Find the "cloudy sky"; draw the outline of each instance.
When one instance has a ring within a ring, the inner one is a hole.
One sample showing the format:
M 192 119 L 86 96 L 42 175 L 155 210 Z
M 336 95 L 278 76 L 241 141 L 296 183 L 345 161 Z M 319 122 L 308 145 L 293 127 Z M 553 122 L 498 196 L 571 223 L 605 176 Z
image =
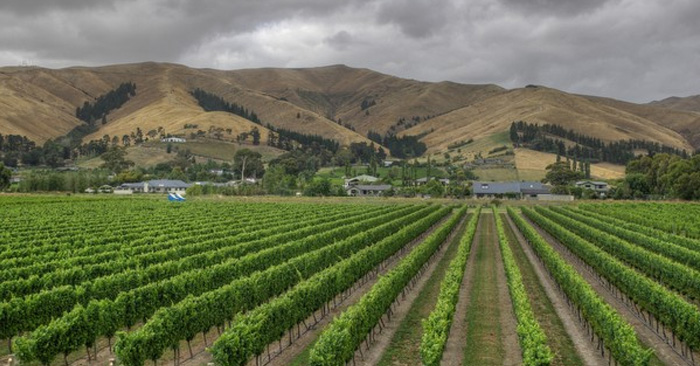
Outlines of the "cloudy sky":
M 341 63 L 355 67 L 363 67 L 402 77 L 430 81 L 448 80 L 466 83 L 494 83 L 509 88 L 533 84 L 545 85 L 571 92 L 608 96 L 630 101 L 645 102 L 673 95 L 683 96 L 700 94 L 700 0 L 268 0 L 2 0 L 0 7 L 0 65 L 9 66 L 27 64 L 55 68 L 77 65 L 89 66 L 142 61 L 168 61 L 198 67 L 225 69 L 268 67 L 310 67 Z

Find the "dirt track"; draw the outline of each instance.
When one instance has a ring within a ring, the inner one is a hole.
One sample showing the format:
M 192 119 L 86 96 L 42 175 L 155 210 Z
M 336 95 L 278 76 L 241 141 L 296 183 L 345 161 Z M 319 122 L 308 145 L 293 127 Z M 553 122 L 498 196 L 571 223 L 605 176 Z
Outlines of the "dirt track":
M 555 310 L 562 322 L 567 333 L 572 341 L 577 352 L 582 358 L 585 364 L 591 366 L 603 366 L 607 365 L 607 361 L 603 359 L 590 341 L 585 330 L 578 321 L 576 316 L 567 305 L 562 293 L 558 290 L 553 278 L 549 274 L 544 266 L 510 218 L 506 214 L 507 220 L 506 224 L 510 226 L 518 241 L 517 245 L 522 247 L 528 259 L 532 264 L 536 274 Z
M 614 294 L 620 292 L 597 274 L 597 272 L 581 260 L 556 239 L 528 219 L 525 218 L 552 247 L 573 266 L 601 297 L 609 304 L 628 322 L 633 326 L 641 341 L 648 347 L 652 348 L 656 356 L 664 365 L 675 366 L 693 365 L 690 362 L 682 357 L 679 352 L 670 345 L 638 316 L 635 311 L 618 297 Z

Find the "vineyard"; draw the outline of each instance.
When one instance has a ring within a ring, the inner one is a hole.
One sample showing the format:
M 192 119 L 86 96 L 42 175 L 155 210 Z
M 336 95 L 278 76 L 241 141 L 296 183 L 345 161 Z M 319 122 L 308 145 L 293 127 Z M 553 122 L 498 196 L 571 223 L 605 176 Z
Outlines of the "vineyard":
M 306 365 L 316 366 L 371 365 L 700 365 L 700 205 L 669 203 L 582 203 L 577 205 L 491 207 L 488 202 L 450 203 L 390 200 L 192 200 L 185 203 L 146 198 L 40 197 L 0 196 L 0 365 L 104 366 L 111 365 L 198 366 L 210 363 L 221 366 Z

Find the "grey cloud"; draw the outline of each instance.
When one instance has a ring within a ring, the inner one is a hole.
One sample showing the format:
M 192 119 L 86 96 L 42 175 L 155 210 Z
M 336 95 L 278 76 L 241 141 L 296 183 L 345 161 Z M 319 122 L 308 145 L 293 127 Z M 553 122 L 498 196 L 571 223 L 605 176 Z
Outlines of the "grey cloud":
M 110 7 L 118 0 L 111 0 L 107 1 L 101 0 L 62 0 L 58 1 L 48 0 L 4 0 L 2 6 L 1 11 L 22 16 L 40 14 L 56 10 L 69 11 Z
M 386 23 L 391 23 L 396 25 L 407 35 L 411 37 L 418 38 L 426 37 L 440 31 L 448 22 L 448 15 L 453 7 L 449 1 L 445 1 L 437 2 L 429 0 L 393 0 L 391 1 L 383 1 L 378 13 L 378 21 Z
M 619 1 L 617 0 L 499 0 L 505 5 L 525 12 L 531 14 L 539 14 L 554 15 L 573 16 L 594 11 L 610 1 Z
M 447 0 L 439 2 L 424 0 L 354 0 L 344 1 L 310 0 L 237 1 L 219 0 L 117 0 L 107 1 L 65 0 L 59 1 L 5 0 L 0 13 L 0 63 L 11 65 L 30 57 L 35 64 L 52 66 L 89 65 L 145 61 L 183 62 L 196 67 L 245 68 L 268 66 L 309 67 L 341 63 L 405 77 L 430 81 L 450 80 L 467 83 L 495 83 L 507 87 L 519 87 L 529 83 L 546 85 L 572 92 L 610 96 L 631 101 L 647 101 L 673 95 L 700 94 L 696 81 L 700 76 L 696 63 L 700 55 L 700 4 L 698 0 L 585 0 Z
M 351 34 L 344 30 L 336 33 L 332 36 L 325 39 L 325 43 L 337 50 L 345 50 L 349 48 L 352 44 L 356 42 L 355 38 Z

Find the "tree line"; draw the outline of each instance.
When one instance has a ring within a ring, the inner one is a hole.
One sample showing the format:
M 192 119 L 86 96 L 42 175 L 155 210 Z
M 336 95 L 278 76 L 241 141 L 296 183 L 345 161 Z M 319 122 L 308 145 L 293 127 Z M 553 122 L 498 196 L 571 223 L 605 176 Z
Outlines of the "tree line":
M 190 93 L 197 101 L 200 106 L 206 111 L 223 111 L 237 115 L 250 121 L 257 124 L 261 124 L 260 120 L 255 112 L 235 103 L 230 103 L 219 96 L 205 91 L 199 88 L 197 88 Z
M 626 167 L 626 175 L 624 180 L 617 188 L 614 194 L 614 198 L 675 198 L 687 200 L 700 200 L 700 155 L 697 154 L 690 158 L 685 158 L 675 155 L 662 153 L 652 156 L 643 156 L 629 162 Z
M 106 117 L 111 111 L 119 108 L 127 102 L 132 97 L 136 94 L 136 84 L 130 82 L 121 83 L 117 88 L 116 88 L 96 98 L 93 104 L 91 102 L 85 101 L 82 107 L 77 107 L 75 115 L 79 119 L 85 122 L 89 125 L 94 125 L 97 120 L 101 120 L 104 125 L 106 122 Z
M 289 151 L 294 149 L 294 142 L 296 142 L 302 146 L 318 152 L 322 149 L 325 149 L 334 154 L 340 149 L 340 144 L 335 140 L 323 138 L 322 136 L 305 134 L 281 128 L 274 127 L 268 123 L 266 126 L 269 130 L 277 134 L 270 134 L 268 141 L 268 145 Z
M 383 136 L 377 132 L 369 130 L 367 137 L 371 140 L 385 146 L 389 149 L 392 156 L 403 159 L 418 157 L 424 154 L 427 148 L 425 144 L 419 140 L 421 136 L 407 136 L 399 137 L 390 133 Z
M 571 129 L 566 129 L 560 126 L 552 124 L 531 124 L 524 121 L 512 122 L 510 129 L 510 139 L 514 144 L 538 151 L 553 153 L 563 156 L 575 157 L 580 160 L 586 160 L 594 163 L 601 162 L 607 162 L 623 165 L 637 157 L 636 150 L 646 150 L 649 155 L 664 153 L 687 157 L 688 155 L 686 151 L 651 141 L 630 139 L 611 142 L 605 142 L 600 139 L 576 132 Z M 567 146 L 564 140 L 575 142 L 572 146 Z M 555 136 L 560 138 L 554 138 L 549 136 Z
M 317 151 L 322 148 L 327 150 L 334 154 L 339 150 L 340 146 L 335 140 L 324 138 L 318 135 L 309 134 L 305 134 L 281 128 L 275 127 L 266 122 L 265 127 L 274 132 L 268 138 L 268 145 L 289 151 L 293 150 L 299 145 L 305 148 L 309 147 Z M 197 88 L 190 93 L 205 111 L 224 111 L 239 116 L 259 125 L 263 125 L 262 121 L 254 111 L 236 103 L 232 103 L 215 94 Z
M 15 135 L 4 135 L 0 134 L 0 153 L 4 165 L 10 167 L 16 167 L 21 163 L 29 166 L 46 165 L 54 168 L 59 167 L 64 165 L 64 159 L 71 159 L 71 147 L 61 143 L 57 140 L 48 139 L 42 146 L 38 146 L 35 142 L 29 139 L 25 136 Z

